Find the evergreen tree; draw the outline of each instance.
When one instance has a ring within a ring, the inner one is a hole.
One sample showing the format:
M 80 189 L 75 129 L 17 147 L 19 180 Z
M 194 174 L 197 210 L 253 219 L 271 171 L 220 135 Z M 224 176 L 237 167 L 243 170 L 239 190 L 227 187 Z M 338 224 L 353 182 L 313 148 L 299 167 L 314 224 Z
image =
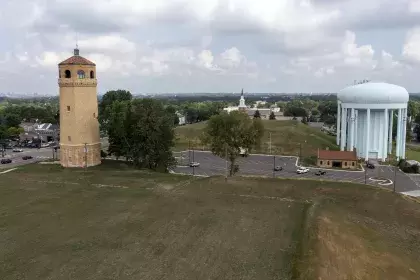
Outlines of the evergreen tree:
M 269 116 L 269 120 L 275 120 L 276 118 L 274 112 L 272 111 Z
M 259 110 L 256 110 L 254 114 L 254 118 L 261 118 Z

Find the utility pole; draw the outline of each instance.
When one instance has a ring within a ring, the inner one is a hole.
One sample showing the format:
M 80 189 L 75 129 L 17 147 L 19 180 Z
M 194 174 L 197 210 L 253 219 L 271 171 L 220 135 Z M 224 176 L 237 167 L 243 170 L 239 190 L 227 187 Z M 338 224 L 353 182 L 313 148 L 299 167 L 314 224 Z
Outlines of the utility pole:
M 271 135 L 272 135 L 270 131 L 269 133 L 269 154 L 271 154 L 272 148 L 272 140 Z
M 85 167 L 87 170 L 87 143 L 85 143 L 84 146 L 85 160 Z
M 301 160 L 302 154 L 302 143 L 298 143 L 300 144 L 299 157 L 299 162 L 300 166 L 301 164 L 302 158 Z
M 276 162 L 276 158 L 274 154 L 273 159 L 273 176 L 275 179 L 275 172 Z
M 194 145 L 192 148 L 193 162 L 193 175 L 195 175 L 195 164 L 194 149 Z
M 188 155 L 189 165 L 191 162 L 191 150 L 190 152 L 191 146 L 191 142 L 189 139 L 188 146 Z

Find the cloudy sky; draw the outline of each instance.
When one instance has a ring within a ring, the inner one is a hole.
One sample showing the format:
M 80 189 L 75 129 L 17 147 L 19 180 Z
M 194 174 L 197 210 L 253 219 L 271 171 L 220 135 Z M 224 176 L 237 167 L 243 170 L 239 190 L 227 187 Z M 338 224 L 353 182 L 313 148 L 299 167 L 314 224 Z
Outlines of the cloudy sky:
M 77 40 L 81 55 L 97 63 L 99 92 L 117 88 L 128 89 L 134 93 L 185 92 L 238 92 L 242 87 L 248 92 L 335 92 L 359 79 L 368 79 L 399 84 L 405 87 L 411 92 L 420 92 L 420 0 L 117 0 L 2 0 L 0 18 L 0 92 L 58 94 L 57 81 L 57 63 L 71 56 Z

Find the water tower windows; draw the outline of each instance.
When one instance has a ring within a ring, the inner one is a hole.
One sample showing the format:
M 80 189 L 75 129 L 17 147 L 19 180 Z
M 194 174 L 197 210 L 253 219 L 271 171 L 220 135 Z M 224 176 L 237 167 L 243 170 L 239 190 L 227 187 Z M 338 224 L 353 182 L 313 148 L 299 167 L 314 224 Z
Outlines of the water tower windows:
M 71 136 L 68 136 L 68 141 L 71 141 Z
M 90 71 L 90 78 L 92 79 L 96 78 L 95 77 L 94 71 Z
M 85 77 L 85 72 L 82 70 L 78 70 L 77 73 L 79 79 L 84 79 Z
M 65 70 L 65 78 L 71 78 L 71 74 L 70 70 Z
M 67 106 L 67 112 L 70 112 L 70 106 Z

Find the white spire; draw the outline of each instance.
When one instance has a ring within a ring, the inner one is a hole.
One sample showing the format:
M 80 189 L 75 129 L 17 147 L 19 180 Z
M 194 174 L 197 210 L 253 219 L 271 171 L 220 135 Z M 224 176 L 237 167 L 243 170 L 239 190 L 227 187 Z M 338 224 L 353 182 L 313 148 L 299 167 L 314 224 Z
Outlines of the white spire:
M 243 93 L 243 89 L 242 88 L 241 97 L 239 102 L 239 106 L 237 107 L 242 108 L 246 108 L 245 100 L 244 97 Z

